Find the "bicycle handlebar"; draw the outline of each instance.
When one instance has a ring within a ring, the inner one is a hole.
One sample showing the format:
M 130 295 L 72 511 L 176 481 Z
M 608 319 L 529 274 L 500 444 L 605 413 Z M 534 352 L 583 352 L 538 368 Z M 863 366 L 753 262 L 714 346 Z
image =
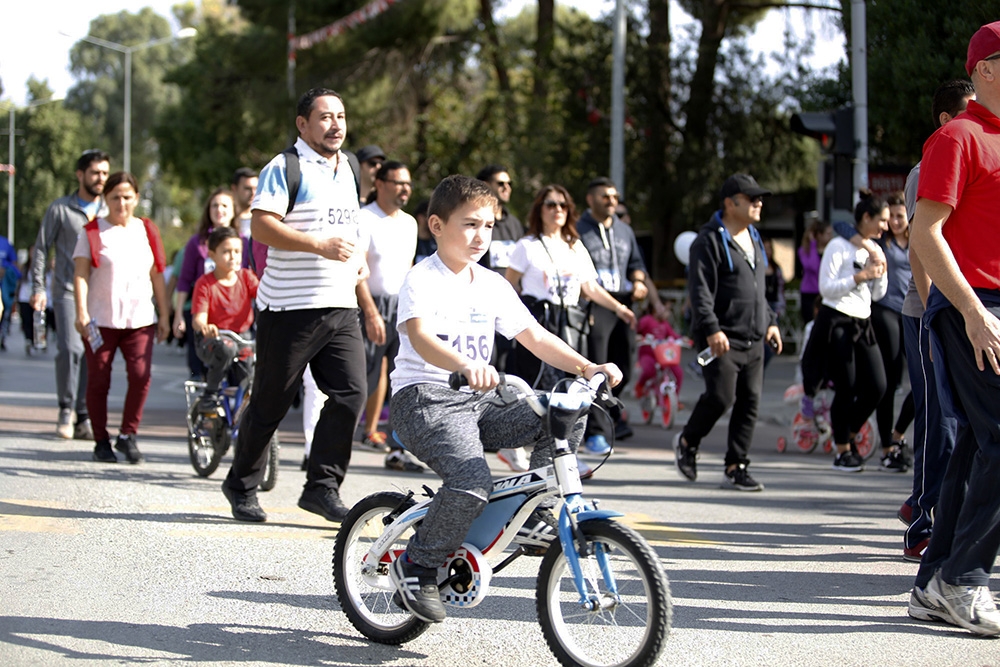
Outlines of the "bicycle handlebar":
M 219 337 L 227 337 L 240 345 L 251 346 L 255 346 L 255 340 L 243 338 L 240 334 L 234 331 L 226 329 L 219 329 Z
M 544 417 L 546 413 L 546 407 L 542 404 L 534 390 L 528 383 L 518 376 L 503 373 L 499 373 L 500 379 L 500 386 L 510 387 L 516 390 L 538 416 Z M 606 376 L 602 373 L 595 373 L 590 379 L 583 382 L 575 381 L 570 384 L 569 389 L 564 393 L 571 394 L 588 393 L 592 401 L 601 387 L 606 381 Z M 466 377 L 458 370 L 449 375 L 449 386 L 455 390 L 468 385 Z

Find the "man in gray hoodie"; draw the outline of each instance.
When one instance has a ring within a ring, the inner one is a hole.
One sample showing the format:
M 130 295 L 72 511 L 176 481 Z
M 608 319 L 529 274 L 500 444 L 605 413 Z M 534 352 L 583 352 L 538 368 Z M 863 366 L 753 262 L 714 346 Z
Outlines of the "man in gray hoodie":
M 57 436 L 67 439 L 93 439 L 85 400 L 87 379 L 83 341 L 75 328 L 74 275 L 73 253 L 78 236 L 85 225 L 99 215 L 104 207 L 102 195 L 109 172 L 109 155 L 102 150 L 92 149 L 84 152 L 77 160 L 75 175 L 78 181 L 77 191 L 54 201 L 45 213 L 35 242 L 31 268 L 32 292 L 30 303 L 33 309 L 43 311 L 46 307 L 45 275 L 50 251 L 54 251 L 55 261 L 52 283 L 52 295 L 57 337 L 57 352 L 55 361 L 57 394 L 60 409 L 56 429 Z

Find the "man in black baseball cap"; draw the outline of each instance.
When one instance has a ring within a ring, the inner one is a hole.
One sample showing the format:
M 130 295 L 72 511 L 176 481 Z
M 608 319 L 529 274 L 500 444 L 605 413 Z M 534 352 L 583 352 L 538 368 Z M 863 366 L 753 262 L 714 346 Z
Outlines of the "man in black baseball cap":
M 674 439 L 675 463 L 680 473 L 691 482 L 697 479 L 696 460 L 699 445 L 726 411 L 733 408 L 729 426 L 722 488 L 743 491 L 760 491 L 764 487 L 750 476 L 748 453 L 755 427 L 762 385 L 765 340 L 779 354 L 782 344 L 776 316 L 766 301 L 765 290 L 766 256 L 760 236 L 753 224 L 760 221 L 763 197 L 772 194 L 748 174 L 734 174 L 727 179 L 720 190 L 721 207 L 701 229 L 690 249 L 688 289 L 692 307 L 692 336 L 699 350 L 710 349 L 712 358 L 704 366 L 703 374 L 706 388 L 694 408 L 686 426 Z
M 361 166 L 360 181 L 360 191 L 363 204 L 367 202 L 375 187 L 375 176 L 384 161 L 387 159 L 384 151 L 378 145 L 367 145 L 356 151 L 356 156 Z
M 738 194 L 744 194 L 751 198 L 766 196 L 770 196 L 772 194 L 768 189 L 762 188 L 752 176 L 747 174 L 735 174 L 726 179 L 720 191 L 720 200 L 724 200 Z M 756 219 L 759 223 L 759 214 Z

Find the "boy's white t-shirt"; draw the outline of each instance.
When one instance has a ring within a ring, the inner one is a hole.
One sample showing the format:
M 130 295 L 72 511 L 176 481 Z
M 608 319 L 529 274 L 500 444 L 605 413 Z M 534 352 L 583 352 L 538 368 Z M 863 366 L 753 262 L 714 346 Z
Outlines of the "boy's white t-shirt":
M 562 293 L 561 302 L 567 306 L 578 305 L 581 293 L 581 285 L 597 278 L 597 273 L 590 255 L 581 241 L 576 239 L 572 247 L 561 241 L 547 240 L 543 243 L 538 237 L 532 236 L 519 239 L 510 256 L 510 267 L 521 274 L 521 294 L 556 304 L 560 304 L 560 289 Z
M 472 281 L 465 271 L 457 275 L 448 268 L 435 253 L 412 268 L 407 274 L 399 293 L 397 324 L 401 345 L 390 378 L 393 395 L 410 384 L 429 383 L 447 386 L 450 372 L 426 362 L 414 349 L 407 334 L 406 323 L 409 319 L 420 318 L 427 329 L 455 350 L 473 360 L 490 363 L 495 331 L 510 340 L 536 322 L 511 286 L 502 276 L 475 263 L 471 265 Z

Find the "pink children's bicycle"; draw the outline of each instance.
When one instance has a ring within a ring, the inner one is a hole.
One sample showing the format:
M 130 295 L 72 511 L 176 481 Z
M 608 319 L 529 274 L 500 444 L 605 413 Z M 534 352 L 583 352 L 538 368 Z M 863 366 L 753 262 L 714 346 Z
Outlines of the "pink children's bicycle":
M 822 388 L 813 400 L 815 415 L 813 419 L 805 418 L 799 410 L 792 421 L 792 442 L 803 452 L 810 453 L 820 446 L 825 454 L 833 452 L 832 429 L 830 419 L 830 407 L 832 400 L 832 388 Z M 854 444 L 859 457 L 867 461 L 881 445 L 874 416 L 870 416 L 862 427 L 855 438 Z M 784 399 L 786 403 L 799 405 L 803 394 L 802 384 L 797 384 L 789 387 L 785 392 Z M 783 436 L 778 436 L 776 448 L 779 453 L 783 453 L 788 447 L 788 440 Z
M 639 347 L 640 355 L 644 350 L 651 351 L 656 363 L 656 373 L 641 383 L 636 383 L 635 394 L 640 403 L 642 421 L 646 424 L 652 423 L 656 410 L 660 410 L 662 427 L 668 429 L 672 427 L 679 406 L 677 383 L 673 374 L 668 367 L 681 367 L 681 348 L 690 347 L 690 341 L 680 338 L 657 339 L 650 334 L 640 339 Z

